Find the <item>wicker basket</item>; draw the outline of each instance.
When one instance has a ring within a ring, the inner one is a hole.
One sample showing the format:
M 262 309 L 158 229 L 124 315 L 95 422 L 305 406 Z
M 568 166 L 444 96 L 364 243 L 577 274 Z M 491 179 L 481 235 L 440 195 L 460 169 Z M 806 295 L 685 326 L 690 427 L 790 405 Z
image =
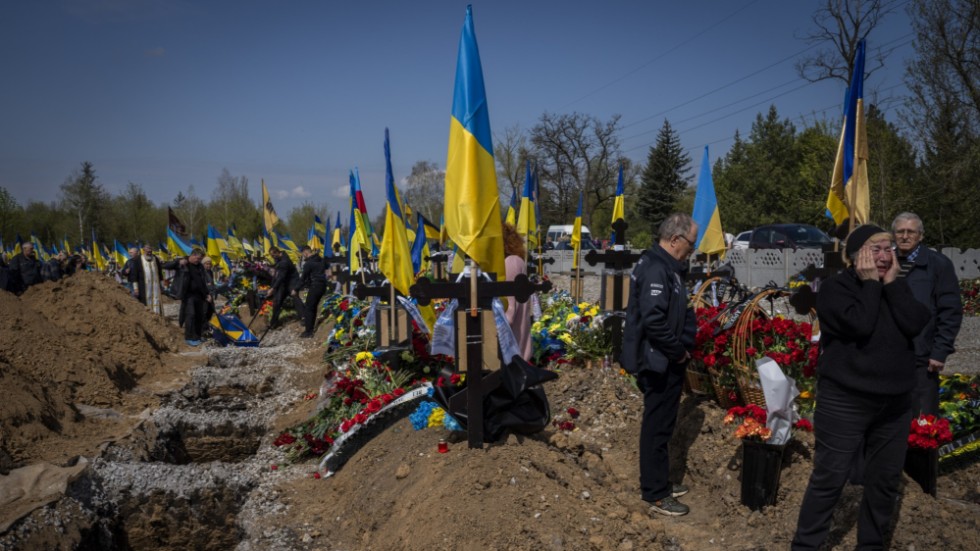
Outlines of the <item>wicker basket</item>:
M 712 387 L 712 381 L 710 376 L 707 372 L 689 365 L 686 370 L 685 381 L 688 390 L 694 394 L 707 395 L 713 395 L 714 391 Z
M 786 294 L 786 291 L 779 289 L 769 289 L 761 292 L 752 298 L 735 323 L 732 339 L 732 352 L 738 385 L 742 397 L 746 402 L 765 408 L 766 404 L 758 374 L 746 352 L 752 341 L 752 322 L 759 316 L 767 316 L 766 312 L 758 305 L 762 300 L 767 298 Z
M 713 283 L 721 281 L 722 277 L 716 276 L 704 281 L 699 287 L 697 292 L 692 297 L 692 305 L 694 309 L 705 308 L 713 306 L 709 300 L 705 296 L 706 290 L 710 288 Z
M 713 368 L 709 368 L 710 379 L 714 391 L 714 395 L 719 405 L 726 410 L 739 405 L 741 401 L 738 396 L 738 389 L 727 389 L 721 382 L 721 374 Z M 730 395 L 733 390 L 737 396 L 734 401 Z

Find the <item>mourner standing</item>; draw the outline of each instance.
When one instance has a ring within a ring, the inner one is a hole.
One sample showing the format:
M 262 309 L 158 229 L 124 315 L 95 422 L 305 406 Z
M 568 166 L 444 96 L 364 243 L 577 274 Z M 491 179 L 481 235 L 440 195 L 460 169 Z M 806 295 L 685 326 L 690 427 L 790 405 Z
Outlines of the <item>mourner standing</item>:
M 195 248 L 187 258 L 186 270 L 181 280 L 181 291 L 179 295 L 184 313 L 184 329 L 186 343 L 192 346 L 197 346 L 201 345 L 201 339 L 208 303 L 212 300 L 208 290 L 207 281 L 204 268 L 200 262 L 204 254 L 201 249 Z

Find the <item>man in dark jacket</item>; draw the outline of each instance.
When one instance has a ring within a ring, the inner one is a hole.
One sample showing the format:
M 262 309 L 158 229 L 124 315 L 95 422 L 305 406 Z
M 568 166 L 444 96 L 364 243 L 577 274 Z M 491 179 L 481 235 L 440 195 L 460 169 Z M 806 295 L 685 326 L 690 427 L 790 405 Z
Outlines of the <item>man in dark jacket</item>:
M 924 228 L 922 220 L 915 213 L 905 212 L 898 215 L 892 223 L 892 232 L 896 239 L 898 260 L 900 264 L 900 276 L 905 278 L 915 298 L 928 307 L 932 315 L 929 322 L 914 342 L 916 358 L 916 389 L 913 395 L 913 415 L 922 413 L 935 415 L 939 413 L 939 373 L 943 370 L 947 356 L 955 351 L 954 345 L 962 320 L 962 306 L 958 279 L 952 262 L 941 253 L 931 250 L 922 243 Z
M 275 272 L 270 292 L 273 298 L 273 310 L 269 328 L 276 328 L 280 326 L 279 319 L 284 302 L 299 285 L 298 273 L 295 265 L 289 257 L 279 249 L 271 246 L 270 253 L 275 262 L 274 268 Z M 297 299 L 292 302 L 297 313 L 302 315 L 303 311 L 302 303 Z
M 857 549 L 883 549 L 884 531 L 889 526 L 899 487 L 912 415 L 911 394 L 915 386 L 915 357 L 913 341 L 930 320 L 929 310 L 914 298 L 906 280 L 898 277 L 900 267 L 893 249 L 891 234 L 876 226 L 863 224 L 848 234 L 845 251 L 850 267 L 823 282 L 817 297 L 817 312 L 821 330 L 820 342 L 821 352 L 817 366 L 817 403 L 813 421 L 816 443 L 811 476 L 802 503 L 792 547 L 794 551 L 820 548 L 828 536 L 834 509 L 856 461 L 862 462 L 864 493 L 858 517 Z
M 694 250 L 699 228 L 689 215 L 677 213 L 669 216 L 659 227 L 659 241 L 643 254 L 632 272 L 621 363 L 625 370 L 636 375 L 636 383 L 645 396 L 640 439 L 640 481 L 642 498 L 651 504 L 651 510 L 670 516 L 685 515 L 690 508 L 675 499 L 688 492 L 684 485 L 670 482 L 668 444 L 674 431 L 686 367 L 693 349 L 697 327 L 693 309 L 689 307 L 685 281 L 686 261 Z
M 304 259 L 303 263 L 301 281 L 301 288 L 307 288 L 308 291 L 304 308 L 304 324 L 305 330 L 300 336 L 304 338 L 312 338 L 315 323 L 319 309 L 319 303 L 326 291 L 326 278 L 323 258 L 308 246 L 304 246 L 301 250 Z M 298 291 L 294 291 L 297 295 L 298 300 Z
M 41 264 L 34 255 L 34 248 L 33 244 L 29 242 L 22 243 L 22 252 L 11 259 L 9 263 L 9 276 L 8 288 L 16 294 L 22 294 L 29 287 L 40 283 L 43 281 L 41 269 Z
M 186 270 L 181 279 L 181 289 L 179 294 L 185 318 L 184 322 L 185 340 L 190 346 L 199 346 L 201 342 L 201 335 L 203 330 L 208 303 L 212 300 L 207 285 L 207 279 L 200 261 L 204 255 L 203 250 L 195 248 L 187 258 Z
M 67 258 L 66 252 L 59 252 L 59 253 L 51 257 L 47 263 L 45 276 L 47 281 L 58 281 L 65 276 L 64 269 L 64 264 Z

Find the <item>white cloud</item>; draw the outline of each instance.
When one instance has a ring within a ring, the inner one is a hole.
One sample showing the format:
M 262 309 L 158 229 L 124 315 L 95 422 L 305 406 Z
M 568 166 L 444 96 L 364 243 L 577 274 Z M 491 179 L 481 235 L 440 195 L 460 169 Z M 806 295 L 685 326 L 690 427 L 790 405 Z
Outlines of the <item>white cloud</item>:
M 289 196 L 295 198 L 309 198 L 313 194 L 305 190 L 303 186 L 297 186 L 291 190 Z
M 350 189 L 349 185 L 343 185 L 335 188 L 332 193 L 333 196 L 339 198 L 348 198 Z

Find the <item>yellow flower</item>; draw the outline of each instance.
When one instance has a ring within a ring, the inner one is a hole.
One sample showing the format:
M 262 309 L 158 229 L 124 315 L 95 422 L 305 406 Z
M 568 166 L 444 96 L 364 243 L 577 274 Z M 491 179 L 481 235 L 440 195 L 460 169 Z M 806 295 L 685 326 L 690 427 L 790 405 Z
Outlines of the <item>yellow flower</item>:
M 559 331 L 562 327 L 560 323 L 555 323 L 551 325 L 550 325 L 548 329 L 548 331 L 553 333 Z
M 804 399 L 808 399 L 812 397 L 811 391 L 805 390 L 800 393 L 800 398 Z
M 374 358 L 372 352 L 368 351 L 358 352 L 355 356 L 355 363 L 359 363 L 365 360 L 371 362 Z
M 576 314 L 573 312 L 567 315 L 565 320 L 566 324 L 573 321 L 577 321 L 579 318 L 578 314 Z
M 445 412 L 441 407 L 437 407 L 432 409 L 430 415 L 428 419 L 428 427 L 437 427 L 442 425 L 444 420 Z
M 569 346 L 573 345 L 573 340 L 570 334 L 568 333 L 562 333 L 558 338 L 564 343 Z

